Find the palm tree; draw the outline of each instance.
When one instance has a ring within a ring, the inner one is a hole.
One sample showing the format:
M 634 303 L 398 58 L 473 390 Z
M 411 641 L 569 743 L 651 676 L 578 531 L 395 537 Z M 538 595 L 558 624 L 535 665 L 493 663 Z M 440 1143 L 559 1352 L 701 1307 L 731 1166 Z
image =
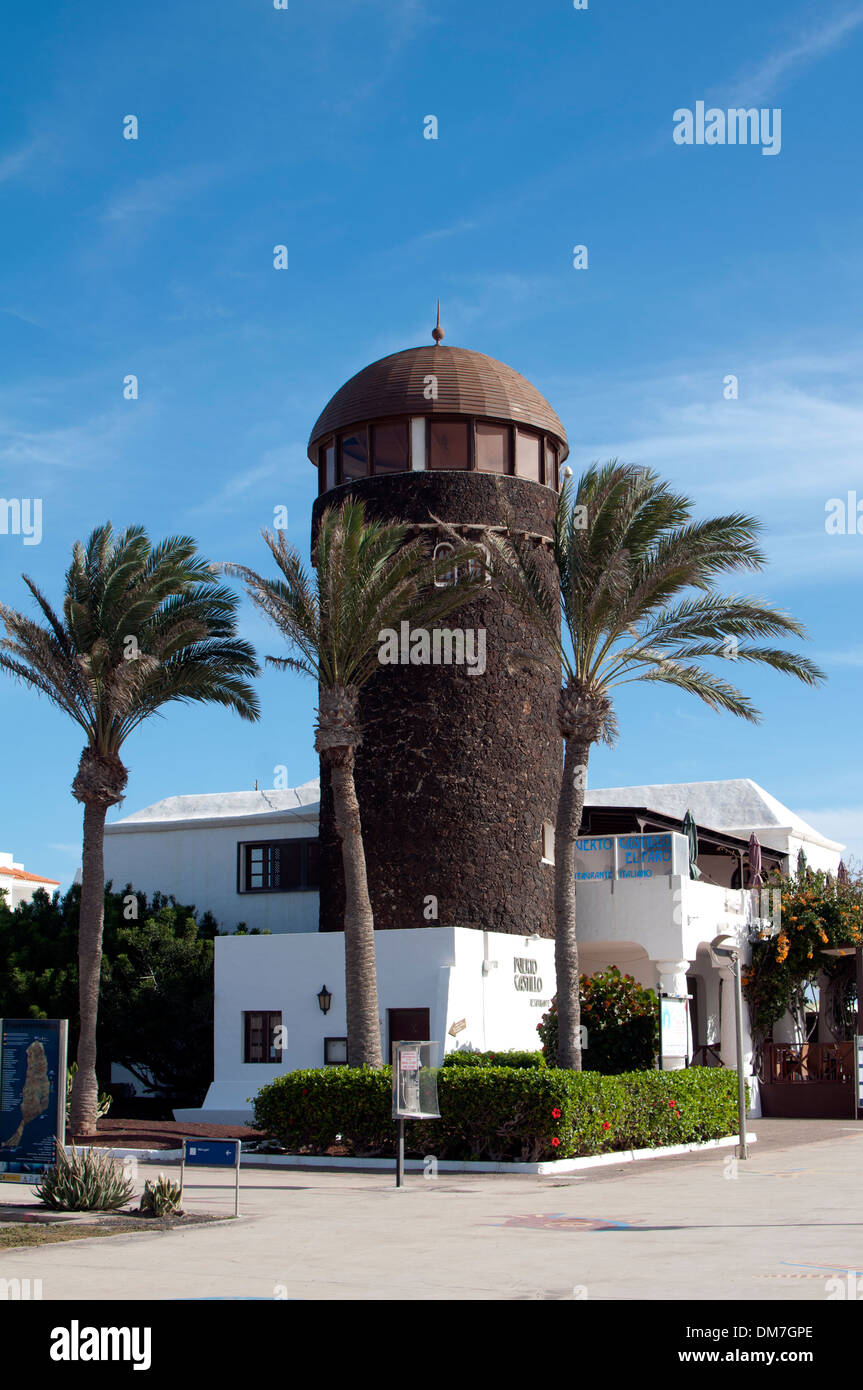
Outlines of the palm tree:
M 484 554 L 479 547 L 463 543 L 459 537 L 445 560 L 435 561 L 423 539 L 406 540 L 406 527 L 391 521 L 366 520 L 362 501 L 348 499 L 338 508 L 325 509 L 320 519 L 314 550 L 316 580 L 311 579 L 297 550 L 289 545 L 283 533 L 262 532 L 281 577 L 265 578 L 241 564 L 227 564 L 220 567 L 243 580 L 250 598 L 288 641 L 295 654 L 265 659 L 274 666 L 307 674 L 319 683 L 319 703 L 315 746 L 331 771 L 336 830 L 341 842 L 345 889 L 345 952 L 348 1065 L 379 1067 L 383 1064 L 379 1023 L 373 913 L 368 890 L 360 811 L 354 780 L 355 753 L 362 741 L 358 702 L 362 688 L 380 669 L 379 654 L 383 629 L 398 630 L 401 621 L 428 625 L 462 605 L 484 586 L 479 570 Z M 453 571 L 461 565 L 469 570 L 467 578 L 439 588 L 442 570 Z
M 96 1042 L 104 903 L 104 829 L 107 810 L 123 800 L 128 774 L 120 755 L 126 738 L 139 725 L 170 702 L 222 704 L 249 721 L 258 719 L 257 697 L 245 678 L 259 673 L 253 649 L 236 635 L 237 597 L 219 582 L 189 536 L 170 537 L 153 547 L 141 526 L 131 526 L 117 536 L 108 522 L 94 530 L 85 546 L 76 541 L 66 579 L 62 618 L 30 578 L 22 576 L 44 617 L 45 625 L 0 603 L 0 617 L 8 634 L 0 643 L 0 668 L 47 697 L 76 722 L 86 739 L 71 792 L 84 807 L 81 897 L 79 923 L 79 986 L 80 1026 L 77 1053 L 78 1068 L 72 1089 L 70 1127 L 77 1136 L 95 1132 L 97 1115 Z
M 811 686 L 825 678 L 819 668 L 802 656 L 761 644 L 765 638 L 806 635 L 799 622 L 760 598 L 723 592 L 716 587 L 718 577 L 730 571 L 761 571 L 766 560 L 755 541 L 761 525 L 754 517 L 736 513 L 699 522 L 692 518 L 693 502 L 675 493 L 653 471 L 613 461 L 586 469 L 574 493 L 567 482 L 559 499 L 553 541 L 561 597 L 547 589 L 536 554 L 515 534 L 486 536 L 494 578 L 534 621 L 545 639 L 548 665 L 562 676 L 557 719 L 566 754 L 555 828 L 555 954 L 558 996 L 559 1066 L 581 1069 L 578 951 L 576 932 L 575 847 L 582 820 L 590 749 L 599 741 L 612 744 L 617 733 L 612 691 L 632 681 L 669 684 L 694 695 L 713 708 L 758 723 L 761 715 L 744 693 L 699 663 L 711 658 L 752 662 L 789 674 Z M 512 653 L 515 666 L 533 660 L 525 653 Z

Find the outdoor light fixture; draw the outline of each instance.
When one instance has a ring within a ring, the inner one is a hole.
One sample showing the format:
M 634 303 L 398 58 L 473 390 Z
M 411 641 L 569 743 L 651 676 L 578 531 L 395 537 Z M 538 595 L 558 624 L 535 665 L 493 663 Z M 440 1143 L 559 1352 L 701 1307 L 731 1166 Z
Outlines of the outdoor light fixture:
M 332 1000 L 332 994 L 327 989 L 326 985 L 323 985 L 317 996 L 320 1008 L 322 1013 L 327 1014 L 330 1008 Z

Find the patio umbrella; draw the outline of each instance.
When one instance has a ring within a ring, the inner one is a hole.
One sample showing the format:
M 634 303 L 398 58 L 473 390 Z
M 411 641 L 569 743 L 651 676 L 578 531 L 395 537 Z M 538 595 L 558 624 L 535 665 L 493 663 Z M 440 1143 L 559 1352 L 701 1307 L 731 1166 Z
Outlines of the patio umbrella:
M 697 866 L 698 846 L 698 838 L 697 829 L 691 812 L 688 808 L 682 823 L 682 829 L 689 842 L 689 858 L 690 878 L 697 879 L 701 878 L 701 873 Z
M 844 860 L 840 860 L 837 872 L 837 878 L 840 883 L 847 884 L 849 879 L 848 871 L 845 865 Z
M 808 862 L 802 844 L 797 855 L 797 878 L 800 879 L 804 877 L 808 874 Z
M 764 882 L 762 871 L 762 855 L 760 843 L 753 830 L 748 843 L 749 875 L 749 887 L 758 887 L 763 886 Z

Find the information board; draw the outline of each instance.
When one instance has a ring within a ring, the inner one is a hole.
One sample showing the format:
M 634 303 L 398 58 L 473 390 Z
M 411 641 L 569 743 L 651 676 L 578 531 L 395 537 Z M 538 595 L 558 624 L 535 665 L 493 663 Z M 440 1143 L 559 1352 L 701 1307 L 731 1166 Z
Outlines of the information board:
M 2 1019 L 0 1023 L 0 1163 L 29 1163 L 50 1166 L 56 1162 L 58 1141 L 62 1145 L 65 1135 L 66 1064 L 67 1020 Z
M 688 1058 L 688 1008 L 689 1002 L 687 997 L 660 997 L 660 1054 L 664 1064 L 665 1059 Z
M 437 1068 L 435 1064 L 438 1044 L 434 1042 L 403 1041 L 393 1043 L 393 1119 L 440 1118 L 437 1091 Z

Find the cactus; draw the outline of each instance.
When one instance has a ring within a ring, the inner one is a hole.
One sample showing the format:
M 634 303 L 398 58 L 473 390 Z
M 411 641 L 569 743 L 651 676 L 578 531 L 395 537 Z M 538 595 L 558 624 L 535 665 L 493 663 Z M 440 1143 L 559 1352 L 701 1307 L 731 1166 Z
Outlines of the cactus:
M 161 1172 L 155 1182 L 145 1181 L 139 1209 L 140 1214 L 151 1217 L 160 1217 L 172 1215 L 184 1215 L 179 1205 L 181 1194 L 181 1187 L 169 1179 Z
M 33 1191 L 43 1204 L 55 1210 L 78 1211 L 116 1210 L 126 1204 L 133 1195 L 134 1185 L 109 1153 L 86 1149 L 78 1154 L 73 1145 L 71 1158 L 62 1145 L 58 1145 L 57 1163 L 45 1172 Z

